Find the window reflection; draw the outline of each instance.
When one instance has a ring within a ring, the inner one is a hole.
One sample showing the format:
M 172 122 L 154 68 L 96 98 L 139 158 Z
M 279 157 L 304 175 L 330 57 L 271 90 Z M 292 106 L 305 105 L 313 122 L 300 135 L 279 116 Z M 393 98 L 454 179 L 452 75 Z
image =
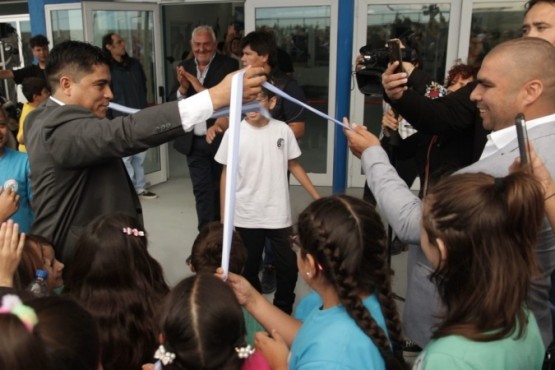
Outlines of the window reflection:
M 116 32 L 123 38 L 126 44 L 127 53 L 141 63 L 147 78 L 147 101 L 151 104 L 155 104 L 156 100 L 155 95 L 155 73 L 153 60 L 154 56 L 154 32 L 153 15 L 151 11 L 101 10 L 97 10 L 93 12 L 93 43 L 101 48 L 102 38 L 107 32 Z
M 147 82 L 147 100 L 149 104 L 156 104 L 155 92 L 156 80 L 156 74 L 154 60 L 154 31 L 153 12 L 149 11 L 117 10 L 95 10 L 92 15 L 93 19 L 93 43 L 101 48 L 102 37 L 109 32 L 116 32 L 123 38 L 126 44 L 126 49 L 129 56 L 138 60 L 141 64 L 145 73 Z M 160 171 L 161 167 L 160 153 L 158 148 L 152 148 L 148 150 L 143 166 L 146 174 Z
M 450 12 L 450 4 L 395 4 L 391 5 L 369 5 L 367 19 L 367 45 L 373 49 L 384 48 L 388 39 L 395 38 L 400 38 L 406 46 L 417 51 L 422 69 L 439 82 L 443 82 L 446 69 L 445 63 Z M 377 134 L 381 131 L 382 107 L 381 95 L 365 97 L 364 116 L 364 123 L 371 131 Z
M 53 46 L 67 40 L 84 41 L 84 35 L 81 9 L 64 9 L 62 10 L 55 10 L 51 11 L 51 22 L 52 36 L 51 45 Z
M 302 88 L 310 105 L 324 113 L 328 113 L 328 105 L 330 45 L 331 6 L 309 6 L 301 7 L 260 8 L 256 9 L 256 29 L 272 29 L 275 35 L 278 46 L 289 54 L 293 62 L 294 68 L 293 76 Z M 309 111 L 306 116 L 304 136 L 299 142 L 303 154 L 299 159 L 307 172 L 318 173 L 326 173 L 328 132 L 328 122 Z
M 439 81 L 443 80 L 445 72 L 444 60 L 446 55 L 450 5 L 446 4 L 396 4 L 392 5 L 368 5 L 368 12 L 367 43 L 375 48 L 384 48 L 387 40 L 391 38 L 400 38 L 405 42 L 406 46 L 416 50 L 423 63 L 423 69 Z
M 522 36 L 521 35 L 522 16 L 524 7 L 522 2 L 516 2 L 514 3 L 475 3 L 473 7 L 467 64 L 479 67 L 484 57 L 493 47 L 502 42 Z

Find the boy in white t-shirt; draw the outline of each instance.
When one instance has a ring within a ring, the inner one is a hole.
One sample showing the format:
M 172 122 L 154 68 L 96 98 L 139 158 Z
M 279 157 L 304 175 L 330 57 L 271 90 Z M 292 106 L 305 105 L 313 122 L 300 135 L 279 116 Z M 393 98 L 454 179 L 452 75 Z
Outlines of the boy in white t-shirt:
M 276 290 L 273 304 L 290 315 L 295 297 L 294 291 L 298 273 L 295 254 L 291 248 L 289 238 L 292 232 L 292 222 L 287 173 L 288 169 L 315 200 L 320 196 L 297 159 L 301 152 L 291 128 L 284 122 L 267 118 L 256 112 L 248 113 L 241 124 L 234 225 L 248 250 L 248 256 L 243 276 L 260 292 L 261 286 L 258 275 L 265 239 L 269 239 L 272 245 L 276 272 Z M 221 180 L 222 217 L 225 192 L 227 153 L 229 135 L 226 131 L 214 160 L 224 165 Z M 263 88 L 258 100 L 263 107 L 271 110 L 276 103 L 276 98 L 274 94 Z

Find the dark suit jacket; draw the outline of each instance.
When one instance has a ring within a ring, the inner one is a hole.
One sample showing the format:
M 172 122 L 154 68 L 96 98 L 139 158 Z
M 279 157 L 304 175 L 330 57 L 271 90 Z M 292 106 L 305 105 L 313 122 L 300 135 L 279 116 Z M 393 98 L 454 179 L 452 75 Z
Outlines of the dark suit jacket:
M 118 212 L 127 214 L 142 220 L 141 205 L 120 158 L 138 153 L 184 134 L 176 102 L 155 106 L 133 115 L 112 119 L 99 119 L 88 110 L 76 105 L 59 105 L 50 99 L 28 115 L 25 127 L 25 135 L 31 170 L 30 180 L 33 191 L 32 205 L 36 215 L 31 232 L 45 237 L 54 243 L 57 257 L 66 263 L 73 257 L 75 243 L 84 227 L 97 216 Z
M 214 86 L 221 82 L 226 75 L 239 69 L 238 60 L 216 53 L 216 54 L 210 65 L 203 84 L 204 87 L 209 88 Z M 185 155 L 189 155 L 191 151 L 193 139 L 193 131 L 190 131 L 183 136 L 178 138 L 174 142 L 174 148 L 179 152 Z M 183 66 L 186 71 L 196 76 L 197 72 L 194 57 L 183 61 L 179 66 Z M 213 143 L 213 144 L 217 149 L 221 141 L 222 135 L 217 135 Z M 186 94 L 187 97 L 194 95 L 196 92 L 191 85 Z M 172 91 L 174 91 L 169 98 L 169 100 L 175 100 L 177 97 L 177 87 Z M 212 119 L 207 121 L 207 127 L 212 126 L 216 120 Z

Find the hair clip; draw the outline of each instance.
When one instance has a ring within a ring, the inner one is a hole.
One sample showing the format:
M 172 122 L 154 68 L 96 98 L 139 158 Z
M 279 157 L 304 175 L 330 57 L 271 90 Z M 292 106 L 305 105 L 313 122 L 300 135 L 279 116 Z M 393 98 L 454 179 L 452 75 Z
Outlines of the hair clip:
M 237 353 L 239 358 L 241 359 L 245 359 L 251 356 L 255 351 L 256 350 L 249 345 L 247 345 L 243 347 L 236 347 L 235 350 Z
M 174 353 L 170 352 L 165 349 L 164 345 L 161 344 L 156 351 L 153 358 L 157 359 L 161 361 L 163 365 L 167 365 L 172 363 L 176 356 Z
M 319 271 L 323 271 L 323 268 L 321 264 L 319 263 L 317 263 L 317 267 Z
M 26 329 L 30 332 L 32 332 L 34 327 L 38 322 L 37 316 L 34 310 L 30 307 L 23 304 L 18 296 L 11 294 L 6 294 L 2 299 L 2 306 L 0 306 L 0 314 L 12 314 L 18 317 L 21 322 L 25 325 Z
M 128 235 L 139 236 L 145 236 L 145 235 L 144 231 L 141 231 L 135 228 L 125 227 L 127 228 L 123 228 L 123 233 L 124 233 Z

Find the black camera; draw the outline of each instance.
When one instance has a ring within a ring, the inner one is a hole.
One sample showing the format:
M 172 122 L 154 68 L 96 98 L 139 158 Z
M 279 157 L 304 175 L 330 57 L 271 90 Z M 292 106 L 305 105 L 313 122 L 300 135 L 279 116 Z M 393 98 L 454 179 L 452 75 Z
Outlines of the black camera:
M 381 95 L 383 92 L 381 81 L 381 76 L 387 68 L 390 61 L 390 50 L 387 48 L 372 49 L 370 45 L 365 45 L 358 50 L 363 57 L 360 63 L 358 63 L 364 66 L 356 72 L 356 79 L 359 90 L 366 95 Z M 414 49 L 405 48 L 401 50 L 402 60 L 415 64 L 418 58 Z
M 367 68 L 376 68 L 384 70 L 386 69 L 389 61 L 389 50 L 386 48 L 375 49 L 371 49 L 369 45 L 365 45 L 359 49 L 359 51 L 363 58 L 360 64 L 364 65 L 366 69 Z

